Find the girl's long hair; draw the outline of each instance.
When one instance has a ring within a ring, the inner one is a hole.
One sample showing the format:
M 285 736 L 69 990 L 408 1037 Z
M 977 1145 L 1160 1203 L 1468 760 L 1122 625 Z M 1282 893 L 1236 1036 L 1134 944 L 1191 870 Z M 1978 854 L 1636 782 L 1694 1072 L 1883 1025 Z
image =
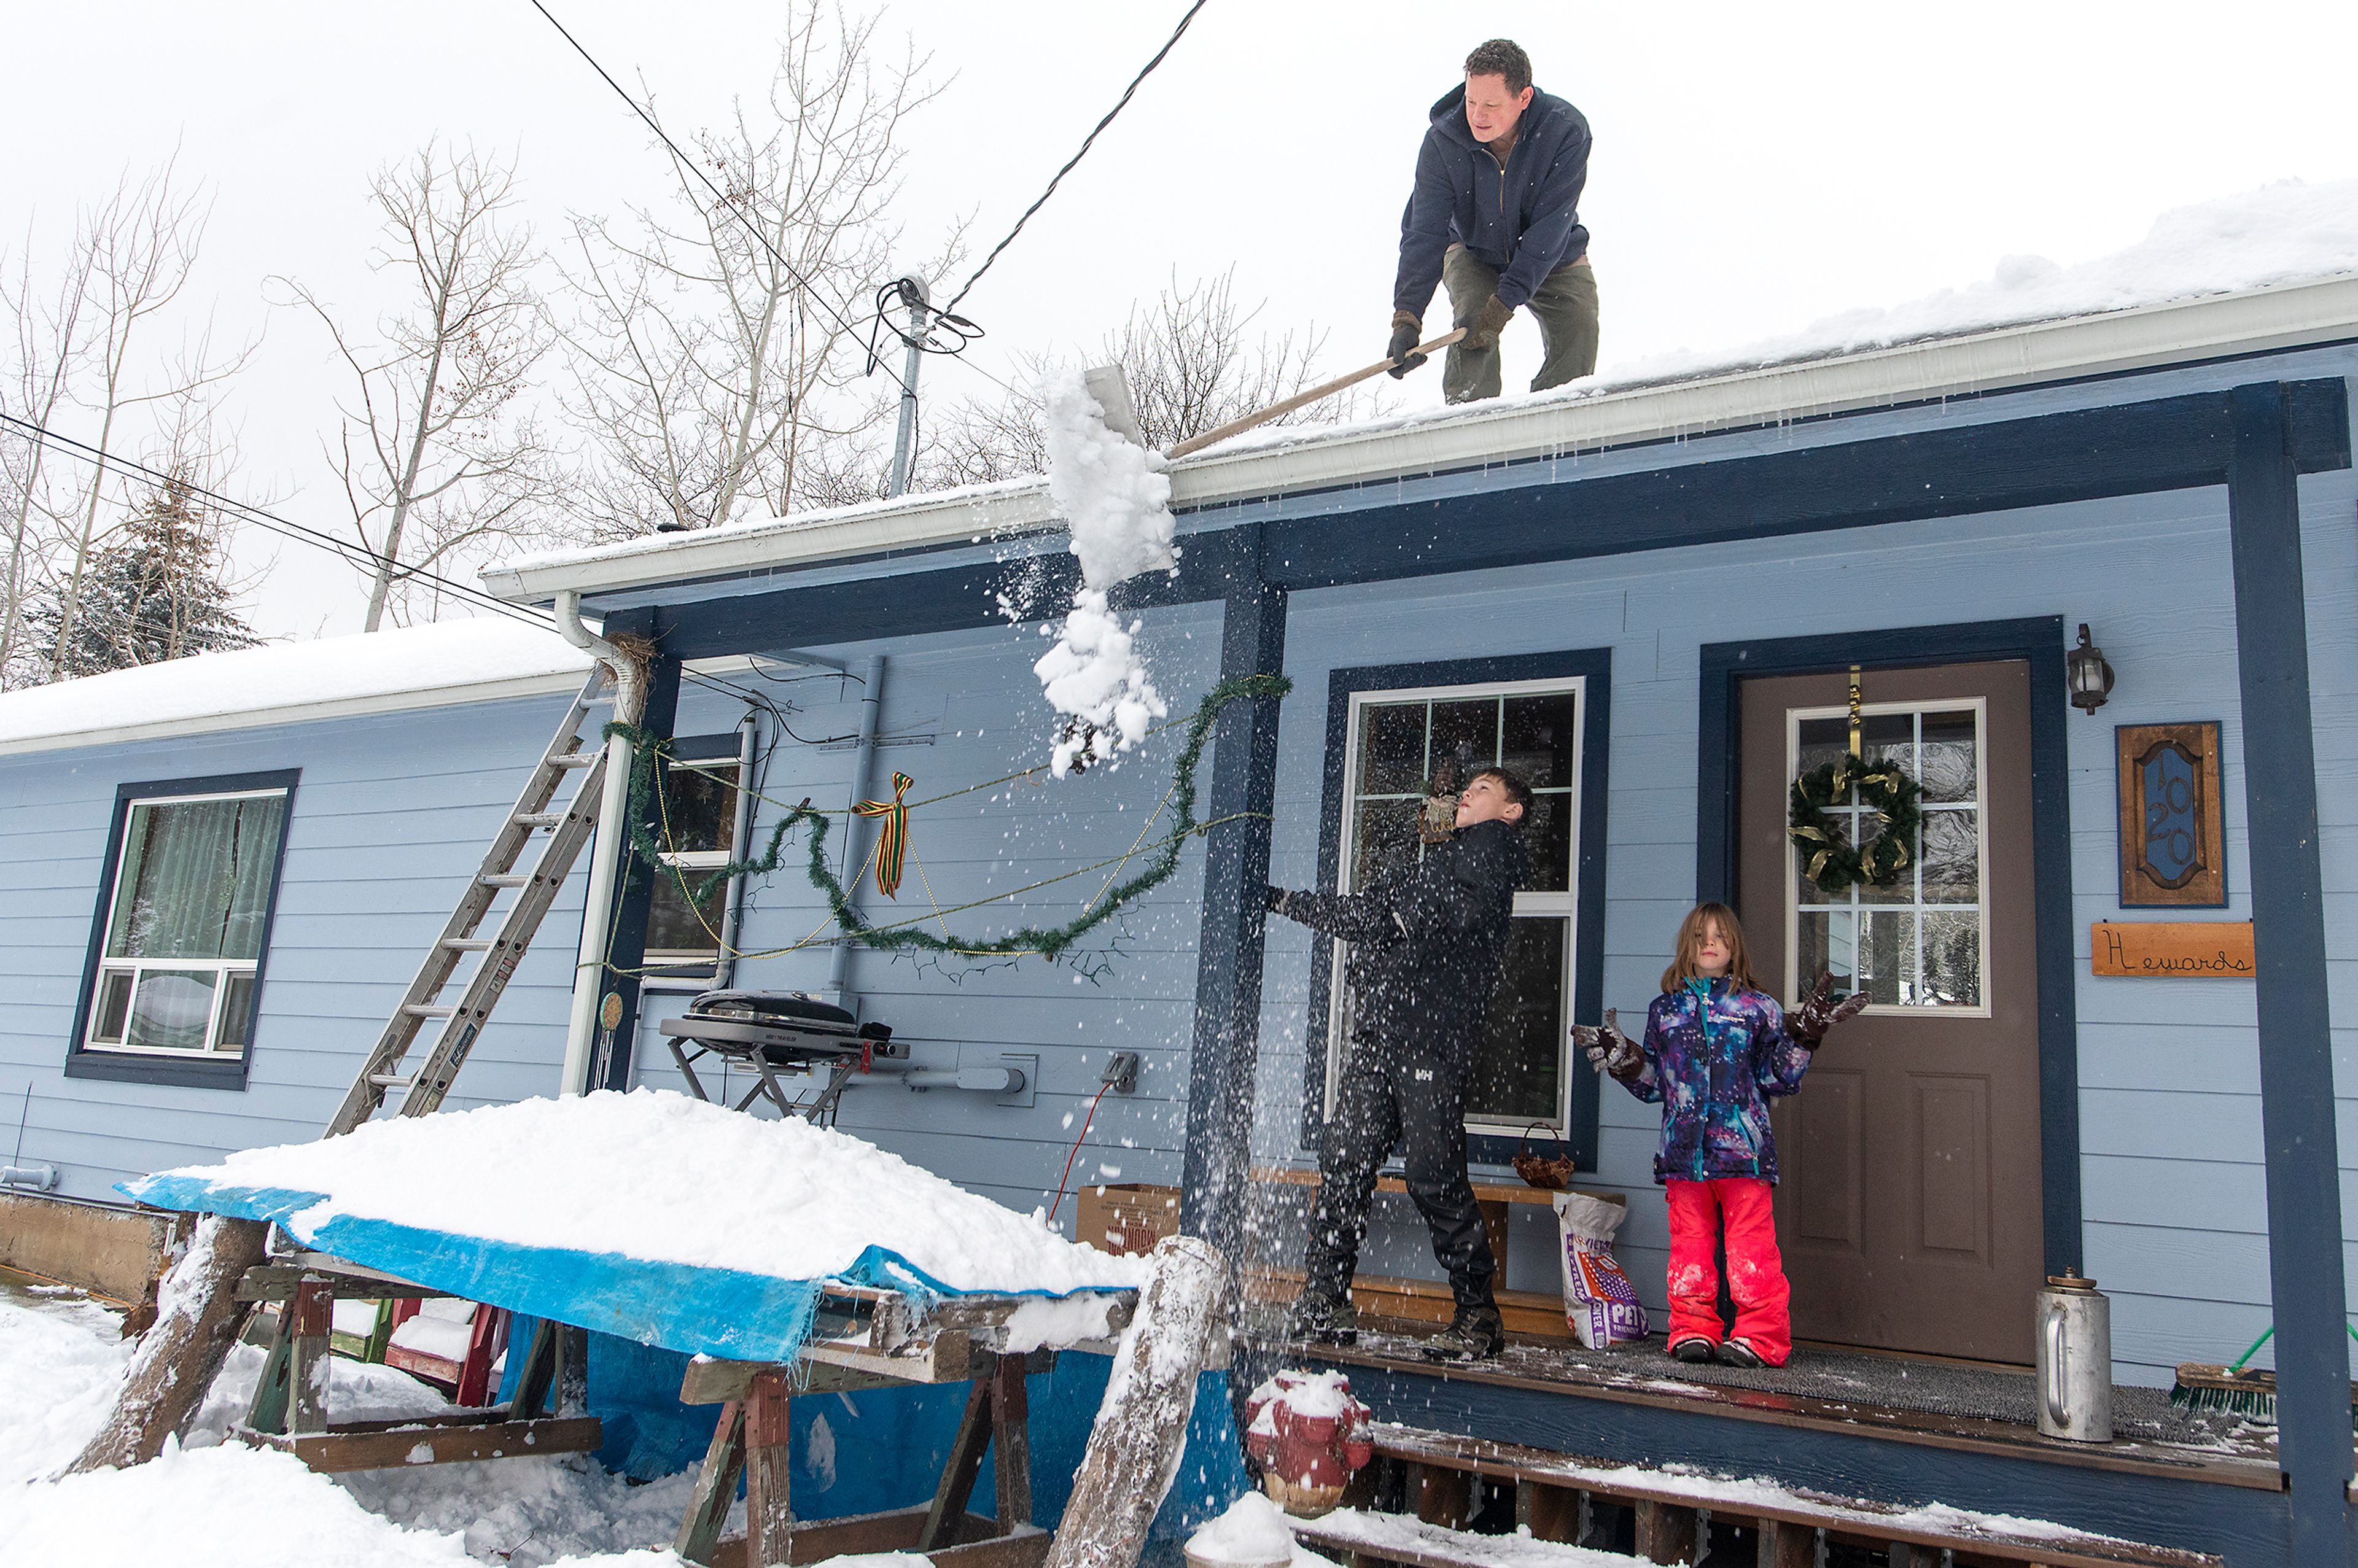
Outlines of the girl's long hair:
M 1673 993 L 1691 979 L 1703 978 L 1695 964 L 1708 925 L 1716 923 L 1730 951 L 1728 977 L 1734 989 L 1758 989 L 1750 968 L 1742 925 L 1734 910 L 1721 902 L 1702 902 L 1684 918 L 1679 929 L 1673 960 L 1661 978 L 1661 990 Z

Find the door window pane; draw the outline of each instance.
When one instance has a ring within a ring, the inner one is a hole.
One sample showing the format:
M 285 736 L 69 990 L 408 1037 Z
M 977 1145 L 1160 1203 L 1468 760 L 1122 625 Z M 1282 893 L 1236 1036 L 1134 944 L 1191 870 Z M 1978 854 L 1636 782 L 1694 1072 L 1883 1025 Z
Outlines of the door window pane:
M 1536 917 L 1513 922 L 1489 1026 L 1474 1059 L 1466 1102 L 1468 1118 L 1529 1122 L 1553 1119 L 1559 1112 L 1562 1063 L 1555 1043 L 1563 1035 L 1563 986 L 1570 921 L 1563 917 Z
M 1887 887 L 1852 886 L 1832 893 L 1809 878 L 1809 855 L 1795 849 L 1792 873 L 1796 937 L 1793 973 L 1784 978 L 1790 995 L 1807 991 L 1820 972 L 1832 972 L 1838 989 L 1865 992 L 1875 1004 L 1919 1007 L 1981 1007 L 1985 1001 L 1983 988 L 1983 815 L 1980 808 L 1980 714 L 1977 708 L 1931 708 L 1864 715 L 1860 751 L 1870 761 L 1896 761 L 1923 785 L 1922 816 L 1905 871 Z M 1847 717 L 1812 717 L 1796 721 L 1791 760 L 1795 774 L 1838 759 L 1848 750 Z M 1855 847 L 1885 832 L 1885 819 L 1852 794 L 1825 808 L 1823 815 L 1839 838 Z

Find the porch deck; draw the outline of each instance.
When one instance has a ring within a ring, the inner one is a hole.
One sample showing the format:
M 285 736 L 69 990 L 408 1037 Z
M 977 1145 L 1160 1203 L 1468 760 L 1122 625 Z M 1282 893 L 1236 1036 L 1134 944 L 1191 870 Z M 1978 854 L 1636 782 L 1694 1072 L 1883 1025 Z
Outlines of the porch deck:
M 1491 1363 L 1442 1366 L 1423 1359 L 1420 1348 L 1432 1325 L 1363 1318 L 1360 1341 L 1354 1346 L 1320 1346 L 1313 1356 L 1277 1338 L 1278 1319 L 1271 1314 L 1255 1322 L 1252 1344 L 1259 1354 L 1414 1379 L 1581 1399 L 1892 1441 L 1933 1448 L 2278 1491 L 2282 1484 L 2273 1431 L 2225 1414 L 2176 1410 L 2163 1390 L 2121 1387 L 2115 1391 L 2115 1442 L 2096 1445 L 2049 1438 L 2037 1431 L 2034 1380 L 2028 1370 L 1802 1345 L 1786 1368 L 1751 1370 L 1674 1363 L 1666 1357 L 1661 1338 L 1592 1351 L 1569 1342 L 1511 1336 L 1507 1352 Z

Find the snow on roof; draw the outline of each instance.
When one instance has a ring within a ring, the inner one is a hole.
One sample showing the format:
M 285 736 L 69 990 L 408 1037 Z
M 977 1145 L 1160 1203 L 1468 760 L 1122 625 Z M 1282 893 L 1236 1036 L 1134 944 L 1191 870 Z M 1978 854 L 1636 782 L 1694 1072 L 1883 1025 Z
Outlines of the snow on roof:
M 495 699 L 546 690 L 585 679 L 590 657 L 548 632 L 499 615 L 200 655 L 0 694 L 0 752 L 49 749 L 211 730 L 284 723 L 350 713 Z
M 1679 435 L 2199 358 L 2247 347 L 2323 341 L 2358 333 L 2358 180 L 2313 185 L 2288 181 L 2163 212 L 2144 240 L 2107 256 L 2066 267 L 2035 256 L 2006 257 L 1989 279 L 1900 304 L 1827 318 L 1801 331 L 1724 350 L 1683 351 L 1622 363 L 1563 388 L 1347 424 L 1278 426 L 1247 433 L 1172 464 L 1175 509 Z M 560 587 L 591 592 L 1041 529 L 1056 521 L 1042 481 L 1025 480 L 948 491 L 525 557 L 483 574 L 492 590 L 514 600 L 545 600 Z M 1960 348 L 1975 341 L 2005 344 L 1985 353 Z M 2237 298 L 2271 308 L 2230 309 Z

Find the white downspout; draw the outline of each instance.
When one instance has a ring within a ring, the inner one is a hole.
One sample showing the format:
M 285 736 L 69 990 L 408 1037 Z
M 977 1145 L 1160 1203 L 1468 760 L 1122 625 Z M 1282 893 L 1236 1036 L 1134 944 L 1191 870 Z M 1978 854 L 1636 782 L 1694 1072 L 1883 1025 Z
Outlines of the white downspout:
M 857 903 L 858 885 L 856 878 L 863 863 L 858 853 L 857 842 L 863 819 L 851 812 L 861 800 L 871 797 L 872 768 L 886 663 L 883 655 L 871 655 L 866 663 L 862 703 L 844 830 L 841 875 L 847 906 Z M 838 929 L 831 957 L 827 990 L 837 1006 L 851 1006 L 846 996 L 854 942 Z
M 591 847 L 583 925 L 559 1091 L 562 1096 L 585 1093 L 605 974 L 604 961 L 611 928 L 615 887 L 629 838 L 619 827 L 627 806 L 633 750 L 628 741 L 619 736 L 606 738 L 605 769 L 597 829 Z M 612 672 L 616 685 L 615 719 L 635 725 L 644 714 L 646 691 L 645 667 L 590 630 L 580 619 L 579 592 L 565 590 L 556 595 L 556 629 L 570 643 L 590 654 Z

